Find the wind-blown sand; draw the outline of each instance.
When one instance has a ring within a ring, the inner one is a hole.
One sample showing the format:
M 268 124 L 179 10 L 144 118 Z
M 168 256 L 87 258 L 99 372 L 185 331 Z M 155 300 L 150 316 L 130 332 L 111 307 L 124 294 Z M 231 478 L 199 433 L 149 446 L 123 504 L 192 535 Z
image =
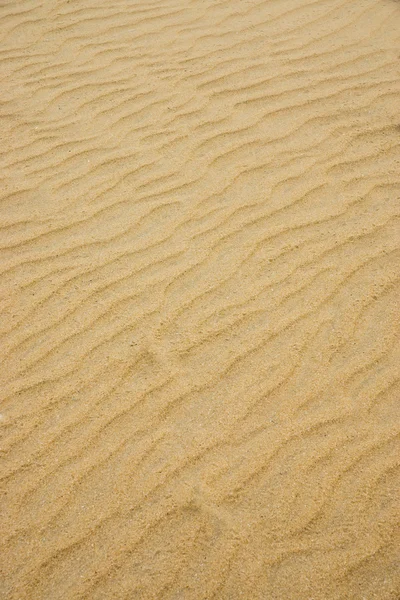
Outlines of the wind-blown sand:
M 7 0 L 0 7 L 1 145 L 0 217 L 2 500 L 1 532 L 2 600 L 71 600 L 397 600 L 400 596 L 400 450 L 399 375 L 400 159 L 400 2 L 389 0 L 59 0 Z

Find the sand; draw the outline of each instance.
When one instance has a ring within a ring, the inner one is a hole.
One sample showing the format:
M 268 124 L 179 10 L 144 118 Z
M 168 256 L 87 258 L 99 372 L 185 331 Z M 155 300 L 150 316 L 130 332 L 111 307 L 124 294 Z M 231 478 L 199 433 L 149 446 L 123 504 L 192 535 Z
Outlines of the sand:
M 397 600 L 400 596 L 400 346 L 399 342 L 400 192 L 400 2 L 388 0 L 4 0 L 0 7 L 1 147 L 0 233 L 1 481 L 1 600 Z

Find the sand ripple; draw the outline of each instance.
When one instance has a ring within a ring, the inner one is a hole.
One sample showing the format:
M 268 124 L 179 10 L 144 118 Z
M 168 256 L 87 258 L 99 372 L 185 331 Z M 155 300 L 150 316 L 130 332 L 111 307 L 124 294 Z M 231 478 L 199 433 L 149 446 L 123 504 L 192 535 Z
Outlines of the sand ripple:
M 399 345 L 400 189 L 400 3 L 390 0 L 148 0 L 18 1 L 0 5 L 0 117 L 2 137 L 0 203 L 0 401 L 2 440 L 1 598 L 9 600 L 213 600 L 394 600 L 400 597 L 400 480 Z

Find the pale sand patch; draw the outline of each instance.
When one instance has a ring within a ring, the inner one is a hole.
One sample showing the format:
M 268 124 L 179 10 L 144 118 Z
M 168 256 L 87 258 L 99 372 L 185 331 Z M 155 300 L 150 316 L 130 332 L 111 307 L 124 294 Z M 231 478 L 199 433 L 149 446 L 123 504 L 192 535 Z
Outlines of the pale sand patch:
M 186 600 L 397 600 L 400 596 L 399 366 L 398 317 L 400 157 L 400 3 L 389 0 L 115 0 L 23 0 L 3 2 L 0 8 L 1 145 L 0 326 L 2 445 L 1 598 L 9 600 L 135 599 Z

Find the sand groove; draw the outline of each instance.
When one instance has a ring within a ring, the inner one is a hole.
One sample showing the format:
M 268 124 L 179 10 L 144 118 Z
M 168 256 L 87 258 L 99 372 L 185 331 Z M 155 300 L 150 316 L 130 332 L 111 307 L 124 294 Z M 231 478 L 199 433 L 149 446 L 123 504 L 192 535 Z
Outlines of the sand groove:
M 399 341 L 400 193 L 400 4 L 392 0 L 208 0 L 22 1 L 0 5 L 0 119 L 3 143 L 0 152 L 0 317 L 2 469 L 1 564 L 1 599 L 107 599 L 395 600 L 400 597 L 399 543 L 400 485 Z

